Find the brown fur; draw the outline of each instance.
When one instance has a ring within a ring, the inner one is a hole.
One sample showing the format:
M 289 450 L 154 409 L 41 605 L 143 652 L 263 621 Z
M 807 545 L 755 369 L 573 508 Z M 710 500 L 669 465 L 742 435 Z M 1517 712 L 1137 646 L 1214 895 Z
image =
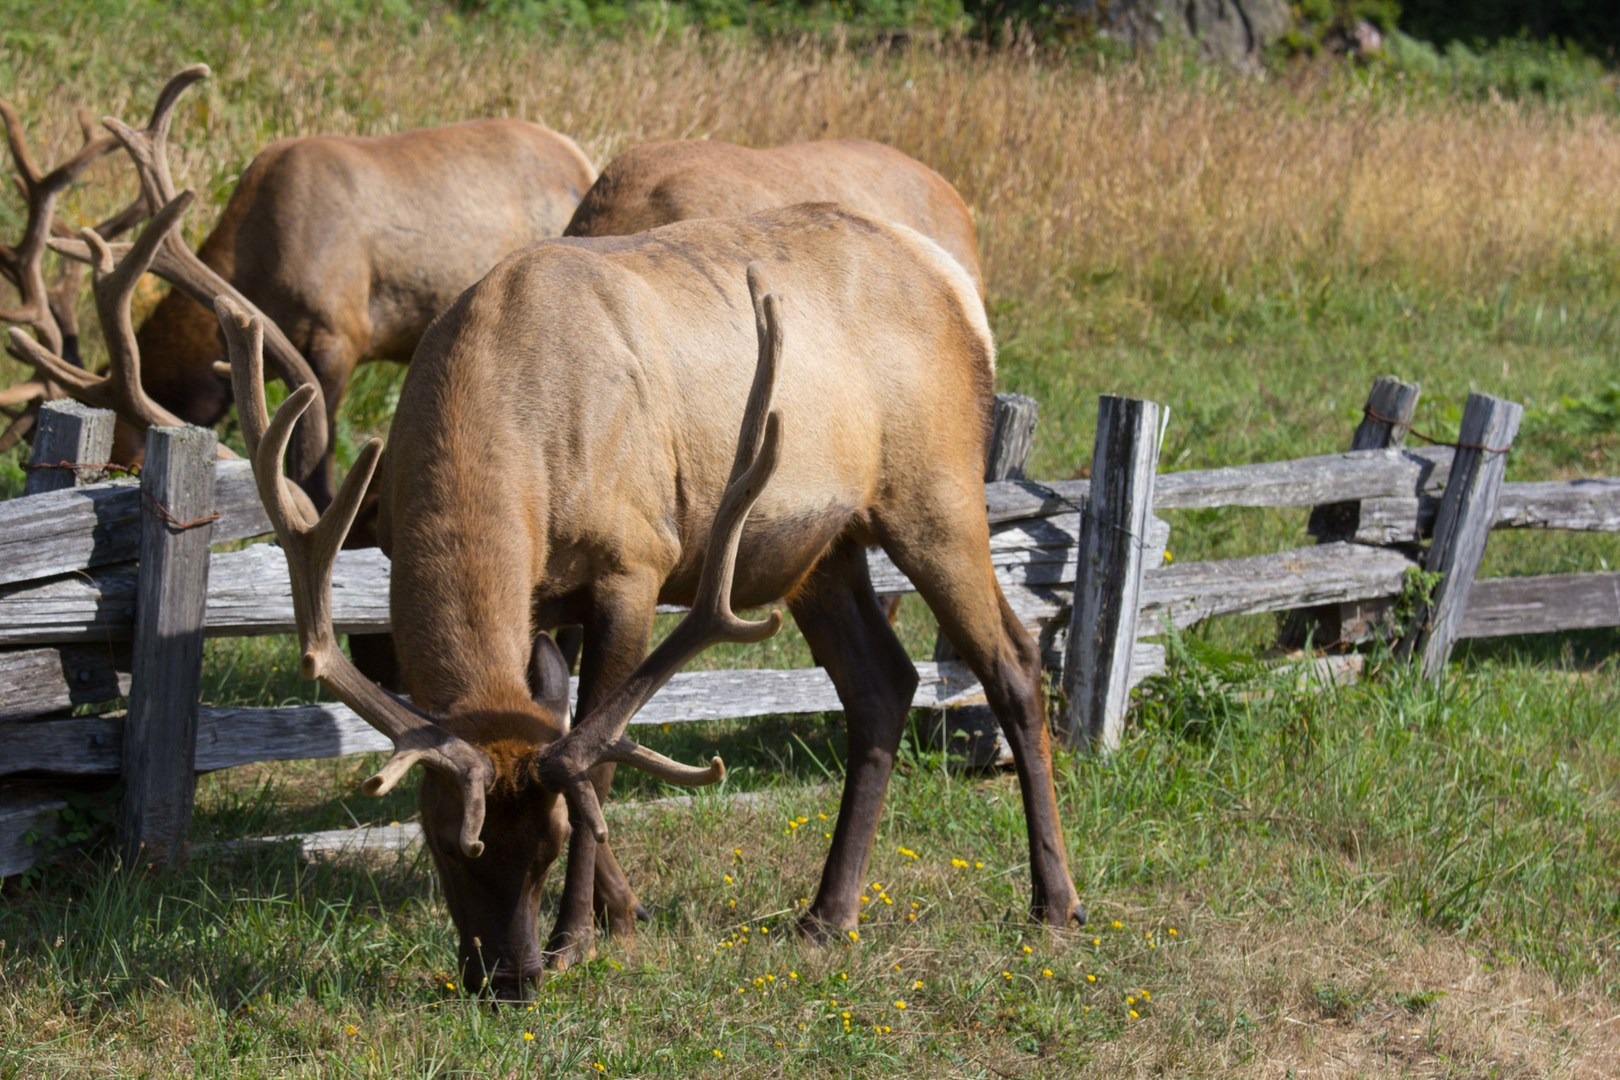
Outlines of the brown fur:
M 717 140 L 659 142 L 634 146 L 609 163 L 576 210 L 564 235 L 599 237 L 625 235 L 684 220 L 742 215 L 804 202 L 835 202 L 867 215 L 913 228 L 934 240 L 967 270 L 982 295 L 974 222 L 967 206 L 949 182 L 920 162 L 884 144 L 865 140 L 822 140 L 756 150 Z
M 376 137 L 315 136 L 274 142 L 253 159 L 198 255 L 279 326 L 309 361 L 321 382 L 329 416 L 334 415 L 355 364 L 370 359 L 408 360 L 430 321 L 507 253 L 560 232 L 595 175 L 592 166 L 571 140 L 539 125 L 516 120 L 484 120 Z M 228 383 L 211 369 L 224 352 L 214 314 L 176 290 L 165 296 L 138 332 L 145 387 L 154 399 L 186 421 L 210 426 L 222 418 L 230 400 Z M 139 457 L 141 438 L 121 425 L 114 458 L 123 462 Z
M 916 676 L 866 581 L 865 545 L 879 542 L 916 584 L 964 658 L 978 674 L 1018 756 L 1030 829 L 1035 912 L 1062 925 L 1078 910 L 1058 828 L 1037 650 L 1000 595 L 989 560 L 981 475 L 995 355 L 974 279 L 942 249 L 919 233 L 828 204 L 806 204 L 745 217 L 684 222 L 626 238 L 553 240 L 508 258 L 459 300 L 424 336 L 402 390 L 381 479 L 380 541 L 392 559 L 392 621 L 407 688 L 449 731 L 479 743 L 491 711 L 528 712 L 526 664 L 537 631 L 565 621 L 585 624 L 578 725 L 645 655 L 658 602 L 690 602 L 732 456 L 758 350 L 745 267 L 757 259 L 784 306 L 785 349 L 773 401 L 784 426 L 779 466 L 743 531 L 732 599 L 739 609 L 792 593 L 791 610 L 836 684 L 849 715 L 851 766 L 831 856 L 804 928 L 817 934 L 854 926 L 866 857 Z M 567 829 L 554 796 L 537 785 L 489 808 L 485 833 L 500 844 L 469 862 L 453 846 L 460 800 L 446 784 L 423 783 L 422 816 L 462 939 L 464 971 L 491 973 L 502 993 L 520 993 L 540 953 L 529 943 L 540 875 Z M 574 831 L 561 910 L 548 950 L 564 962 L 589 953 L 594 839 Z M 609 911 L 636 903 L 623 881 Z

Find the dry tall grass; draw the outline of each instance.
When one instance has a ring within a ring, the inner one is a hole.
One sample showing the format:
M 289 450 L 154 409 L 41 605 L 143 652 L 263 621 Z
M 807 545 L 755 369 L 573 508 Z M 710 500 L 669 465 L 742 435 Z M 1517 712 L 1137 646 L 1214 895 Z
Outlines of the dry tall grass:
M 425 31 L 401 39 L 398 23 L 357 28 L 333 39 L 307 19 L 280 33 L 187 41 L 184 52 L 129 56 L 111 36 L 85 37 L 68 78 L 57 54 L 15 58 L 16 85 L 6 88 L 35 126 L 66 149 L 77 105 L 131 117 L 144 111 L 162 77 L 195 55 L 210 59 L 217 74 L 179 124 L 181 177 L 218 203 L 251 153 L 274 137 L 315 132 L 372 133 L 495 113 L 533 117 L 574 136 L 600 162 L 639 140 L 712 136 L 756 145 L 835 135 L 881 138 L 929 163 L 955 183 L 978 214 L 985 267 L 993 296 L 1046 301 L 1104 275 L 1150 290 L 1252 280 L 1258 275 L 1374 274 L 1470 291 L 1523 275 L 1545 283 L 1615 262 L 1620 194 L 1620 122 L 1611 116 L 1575 115 L 1509 104 L 1412 104 L 1389 95 L 1331 93 L 1213 75 L 1197 81 L 1130 68 L 1103 71 L 1030 56 L 921 48 L 877 55 L 815 42 L 776 46 L 676 37 L 564 42 Z M 112 198 L 88 193 L 84 201 L 110 205 Z

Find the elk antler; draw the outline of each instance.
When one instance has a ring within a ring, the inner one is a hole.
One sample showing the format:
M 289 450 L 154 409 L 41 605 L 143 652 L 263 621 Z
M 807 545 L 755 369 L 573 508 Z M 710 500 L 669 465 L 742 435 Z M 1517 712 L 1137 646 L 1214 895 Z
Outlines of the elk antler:
M 74 366 L 28 336 L 20 327 L 10 330 L 13 351 L 50 381 L 60 383 L 72 396 L 92 406 L 112 409 L 122 418 L 139 427 L 178 425 L 185 423 L 147 396 L 140 379 L 140 358 L 130 312 L 130 301 L 140 276 L 147 271 L 158 248 L 178 227 L 193 198 L 189 191 L 164 206 L 116 264 L 109 246 L 94 230 L 84 229 L 81 235 L 95 257 L 93 291 L 109 354 L 108 375 L 96 375 Z M 217 448 L 220 458 L 234 458 L 235 454 L 222 445 Z
M 0 117 L 5 123 L 9 148 L 18 174 L 16 180 L 28 208 L 22 238 L 16 246 L 0 243 L 0 275 L 12 285 L 19 297 L 19 307 L 0 312 L 0 321 L 28 326 L 51 352 L 62 352 L 67 330 L 64 321 L 77 325 L 71 311 L 78 284 L 77 272 L 66 274 L 55 286 L 47 285 L 42 262 L 50 235 L 65 227 L 55 219 L 55 205 L 60 195 L 92 164 L 118 147 L 113 136 L 95 131 L 82 113 L 80 117 L 83 141 L 78 153 L 47 171 L 40 169 L 27 147 L 20 119 L 11 103 L 0 98 Z M 139 202 L 110 221 L 117 224 L 139 206 Z
M 263 386 L 263 321 L 223 296 L 214 305 L 225 334 L 239 416 L 260 496 L 286 556 L 301 644 L 301 673 L 317 680 L 395 744 L 395 753 L 362 787 L 369 796 L 387 793 L 417 762 L 440 771 L 460 786 L 464 804 L 459 847 L 469 859 L 481 855 L 486 794 L 494 778 L 492 763 L 482 751 L 439 727 L 430 717 L 382 689 L 354 667 L 338 645 L 332 622 L 331 576 L 334 559 L 353 522 L 380 455 L 382 441 L 373 439 L 366 445 L 329 508 L 319 517 L 301 492 L 282 475 L 282 463 L 294 424 L 318 396 L 315 386 L 299 386 L 280 407 L 273 419 L 268 419 Z
M 260 318 L 275 373 L 290 387 L 312 386 L 317 400 L 321 398 L 319 382 L 309 364 L 283 333 L 234 287 L 193 253 L 178 232 L 164 236 L 150 265 L 153 272 L 208 308 L 221 296 Z M 145 201 L 152 206 L 165 206 L 178 199 L 168 161 L 166 143 L 173 110 L 186 89 L 210 75 L 207 64 L 196 64 L 174 75 L 161 91 L 147 127 L 139 132 L 115 117 L 105 117 L 102 122 L 126 151 L 137 168 Z M 296 480 L 307 488 L 313 482 L 324 489 L 324 461 L 328 441 L 323 402 L 315 417 L 299 426 L 293 457 Z M 57 239 L 50 246 L 67 257 L 86 263 L 95 258 L 87 243 Z M 123 246 L 111 245 L 115 256 Z
M 780 302 L 768 289 L 759 263 L 748 266 L 748 281 L 756 318 L 759 358 L 742 423 L 732 471 L 715 516 L 694 602 L 684 619 L 612 694 L 562 738 L 537 753 L 535 771 L 541 785 L 564 794 L 576 827 L 588 827 L 599 842 L 606 841 L 605 821 L 587 770 L 608 761 L 634 766 L 671 782 L 691 786 L 716 782 L 724 776 L 724 763 L 716 756 L 707 769 L 680 765 L 624 737 L 630 720 L 684 664 L 715 642 L 753 643 L 774 635 L 783 623 L 779 611 L 756 623 L 738 618 L 729 603 L 741 532 L 749 511 L 776 469 L 781 436 L 781 415 L 770 407 L 782 350 Z

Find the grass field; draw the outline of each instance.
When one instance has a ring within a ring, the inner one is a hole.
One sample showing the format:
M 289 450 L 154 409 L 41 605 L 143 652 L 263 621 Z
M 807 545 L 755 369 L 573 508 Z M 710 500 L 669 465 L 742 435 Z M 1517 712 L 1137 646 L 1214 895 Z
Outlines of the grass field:
M 1172 673 L 1150 686 L 1116 758 L 1062 758 L 1059 782 L 1073 870 L 1093 918 L 1086 932 L 1054 940 L 1029 925 L 1023 825 L 1013 778 L 961 776 L 912 736 L 890 792 L 859 942 L 814 950 L 788 934 L 793 912 L 814 887 L 839 782 L 844 741 L 835 718 L 688 726 L 647 740 L 674 754 L 723 753 L 732 771 L 720 796 L 669 806 L 651 783 L 623 784 L 614 842 L 655 917 L 636 943 L 604 941 L 599 959 L 545 984 L 533 1011 L 480 1009 L 450 988 L 454 939 L 425 858 L 305 864 L 288 850 L 199 850 L 187 870 L 155 879 L 124 873 L 104 855 L 75 859 L 7 887 L 0 901 L 0 1075 L 685 1075 L 702 1070 L 823 1076 L 930 1071 L 947 1076 L 1110 1074 L 1606 1076 L 1620 1046 L 1620 631 L 1465 647 L 1437 687 L 1383 662 L 1363 685 L 1311 693 L 1273 681 L 1251 661 L 1276 624 L 1254 618 L 1202 629 L 1174 646 Z M 1509 479 L 1620 474 L 1620 235 L 1620 118 L 1610 109 L 1441 98 L 1342 73 L 1241 80 L 1176 65 L 922 47 L 896 51 L 718 38 L 532 39 L 484 19 L 293 12 L 238 6 L 218 12 L 32 13 L 26 32 L 6 30 L 0 84 L 49 146 L 68 147 L 74 106 L 134 117 L 173 68 L 204 58 L 217 74 L 177 120 L 177 173 L 205 197 L 189 232 L 197 240 L 253 150 L 276 136 L 315 131 L 375 132 L 488 113 L 527 115 L 573 135 L 598 162 L 640 139 L 712 136 L 756 144 L 833 135 L 880 137 L 931 164 L 959 186 L 978 218 L 1003 388 L 1033 394 L 1044 409 L 1033 474 L 1072 477 L 1086 464 L 1098 392 L 1148 396 L 1171 406 L 1167 470 L 1341 450 L 1374 374 L 1422 380 L 1419 428 L 1449 438 L 1471 388 L 1527 404 Z M 361 799 L 364 760 L 239 769 L 203 779 L 194 839 L 207 841 L 410 818 L 413 798 Z M 313 696 L 293 675 L 287 641 L 212 643 L 205 696 L 259 704 Z M 1304 514 L 1208 511 L 1176 515 L 1176 559 L 1251 553 L 1302 541 Z M 1494 537 L 1487 574 L 1616 569 L 1616 538 Z M 400 368 L 379 364 L 357 380 L 343 450 L 385 427 Z M 808 664 L 802 643 L 790 635 L 704 659 L 709 664 Z M 73 198 L 86 217 L 119 201 L 109 171 Z M 907 605 L 900 630 L 917 656 L 934 640 L 926 610 Z M 0 463 L 0 490 L 21 488 L 16 457 Z M 105 813 L 92 801 L 74 819 L 94 830 Z M 12 204 L 0 209 L 0 236 L 17 232 Z

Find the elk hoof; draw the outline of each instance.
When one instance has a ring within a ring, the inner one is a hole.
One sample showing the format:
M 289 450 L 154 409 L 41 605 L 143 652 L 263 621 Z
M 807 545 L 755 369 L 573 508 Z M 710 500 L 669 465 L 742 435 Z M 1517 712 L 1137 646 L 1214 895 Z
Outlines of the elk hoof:
M 637 922 L 648 923 L 652 922 L 652 917 L 649 911 L 639 900 L 635 905 L 634 910 L 634 916 Z
M 560 975 L 576 964 L 587 962 L 595 958 L 596 952 L 593 934 L 587 933 L 582 935 L 568 935 L 564 943 L 549 945 L 545 952 L 544 968 L 549 972 Z
M 827 945 L 835 942 L 851 940 L 848 931 L 839 923 L 824 918 L 811 911 L 802 916 L 796 923 L 796 932 L 803 939 L 818 945 Z

